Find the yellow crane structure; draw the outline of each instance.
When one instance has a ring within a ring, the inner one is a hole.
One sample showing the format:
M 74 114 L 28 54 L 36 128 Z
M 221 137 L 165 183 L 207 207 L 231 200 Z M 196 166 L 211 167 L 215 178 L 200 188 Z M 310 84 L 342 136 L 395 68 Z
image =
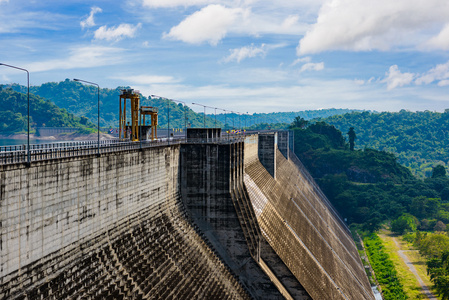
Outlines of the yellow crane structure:
M 148 131 L 150 131 L 151 140 L 157 139 L 158 108 L 147 106 L 140 107 L 140 94 L 132 89 L 122 89 L 120 93 L 119 118 L 119 138 L 128 139 L 132 141 L 139 141 L 148 137 Z M 127 106 L 127 99 L 130 99 L 130 104 L 131 126 L 127 120 L 127 114 L 126 110 Z M 151 120 L 151 125 L 145 125 L 145 116 L 149 115 Z
M 150 131 L 150 139 L 153 140 L 157 139 L 157 135 L 158 115 L 158 108 L 149 106 L 141 106 L 140 109 L 140 124 L 141 128 L 145 128 L 146 126 L 146 116 L 150 116 L 150 118 L 151 124 L 149 129 Z

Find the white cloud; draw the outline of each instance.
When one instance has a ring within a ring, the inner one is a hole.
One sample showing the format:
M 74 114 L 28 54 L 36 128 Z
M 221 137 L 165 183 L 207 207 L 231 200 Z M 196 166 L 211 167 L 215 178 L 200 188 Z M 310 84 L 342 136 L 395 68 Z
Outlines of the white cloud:
M 299 16 L 297 15 L 290 15 L 284 20 L 281 26 L 283 28 L 288 29 L 298 24 L 299 18 Z
M 121 24 L 117 27 L 113 27 L 109 28 L 105 25 L 96 30 L 94 35 L 95 39 L 100 40 L 114 41 L 118 41 L 126 37 L 133 37 L 135 36 L 135 32 L 141 27 L 141 23 L 138 24 L 134 26 L 129 24 Z
M 34 62 L 28 65 L 29 72 L 39 72 L 62 69 L 92 68 L 93 67 L 104 66 L 117 64 L 122 62 L 121 55 L 124 50 L 119 48 L 92 46 L 84 47 L 75 48 L 70 50 L 70 56 L 66 58 L 55 59 L 38 62 Z
M 236 20 L 236 19 L 242 15 L 244 11 L 239 8 L 227 8 L 221 5 L 210 5 L 189 16 L 179 24 L 171 29 L 168 34 L 164 34 L 164 38 L 174 39 L 193 44 L 200 44 L 204 42 L 208 42 L 212 45 L 217 45 L 220 40 L 225 37 L 230 27 Z
M 438 86 L 442 86 L 441 87 L 445 86 L 449 86 L 449 80 L 443 80 L 439 82 L 438 81 Z
M 225 62 L 228 62 L 235 61 L 239 63 L 244 59 L 248 58 L 252 58 L 258 56 L 264 57 L 266 55 L 267 49 L 266 45 L 262 44 L 260 47 L 256 47 L 252 44 L 251 46 L 245 46 L 241 48 L 231 49 L 230 50 L 231 54 L 222 60 Z
M 388 77 L 381 81 L 387 83 L 387 89 L 390 90 L 395 89 L 393 88 L 399 87 L 410 84 L 413 80 L 415 76 L 415 74 L 411 73 L 401 73 L 397 65 L 394 65 L 390 67 L 388 72 L 386 72 L 386 76 Z
M 297 84 L 289 86 L 281 86 L 275 83 L 253 87 L 246 85 L 212 85 L 194 86 L 181 84 L 172 85 L 134 86 L 144 94 L 164 95 L 170 98 L 202 103 L 211 106 L 221 107 L 231 110 L 254 112 L 295 111 L 309 109 L 317 109 L 325 107 L 346 108 L 359 108 L 379 110 L 394 109 L 398 110 L 405 107 L 404 102 L 396 102 L 392 100 L 398 91 L 393 91 L 387 98 L 385 90 L 380 90 L 373 86 L 358 86 L 351 80 L 335 80 L 327 81 L 308 79 L 303 79 Z M 273 101 L 273 99 L 282 99 L 282 101 Z
M 326 80 L 304 77 L 295 84 L 284 86 L 281 82 L 268 84 L 264 83 L 256 86 L 236 84 L 206 84 L 198 86 L 186 84 L 163 84 L 134 86 L 132 87 L 139 90 L 145 95 L 154 94 L 190 102 L 202 103 L 209 106 L 244 112 L 264 112 L 295 111 L 311 109 L 332 108 L 370 109 L 380 111 L 398 111 L 402 109 L 417 110 L 424 110 L 429 109 L 441 111 L 448 107 L 447 95 L 442 94 L 431 87 L 418 89 L 419 88 L 397 89 L 389 91 L 379 86 L 378 82 L 373 84 L 360 86 L 352 80 Z M 273 101 L 273 99 L 282 99 L 282 101 Z
M 123 80 L 135 84 L 151 85 L 152 84 L 170 84 L 175 83 L 180 81 L 170 76 L 146 75 L 134 75 L 132 76 L 126 76 L 112 77 L 110 78 Z
M 311 58 L 312 57 L 309 56 L 305 57 L 299 58 L 294 61 L 291 66 L 294 66 L 300 63 L 307 63 L 311 62 Z
M 300 41 L 297 50 L 298 55 L 314 53 L 331 50 L 365 51 L 374 49 L 387 50 L 395 46 L 417 46 L 424 42 L 423 36 L 429 36 L 435 28 L 441 28 L 449 17 L 449 2 L 445 0 L 429 0 L 425 1 L 419 0 L 369 0 L 365 1 L 355 0 L 328 0 L 321 8 L 316 22 Z M 448 39 L 444 40 L 448 33 L 444 29 L 432 43 L 448 46 Z
M 103 11 L 101 10 L 103 9 L 93 6 L 95 7 L 92 7 L 89 15 L 86 19 L 80 22 L 80 24 L 83 29 L 87 27 L 91 27 L 95 26 L 94 17 L 95 14 Z
M 182 6 L 186 7 L 189 6 L 193 6 L 211 3 L 211 2 L 215 2 L 217 1 L 203 0 L 143 0 L 142 4 L 147 7 L 156 8 L 164 8 Z
M 321 63 L 307 63 L 302 66 L 300 70 L 300 72 L 309 71 L 320 71 L 324 69 L 324 62 L 319 62 Z
M 8 0 L 0 0 L 0 3 L 4 3 L 2 2 L 7 3 L 10 1 Z
M 431 48 L 436 49 L 449 50 L 449 24 L 446 24 L 444 28 L 442 29 L 438 35 L 430 39 L 425 45 Z
M 294 35 L 298 36 L 303 35 L 308 27 L 307 23 L 299 22 L 300 17 L 296 15 L 290 15 L 286 17 L 284 16 L 290 11 L 284 11 L 282 10 L 276 14 L 271 11 L 256 11 L 252 8 L 246 8 L 241 19 L 232 26 L 229 31 L 244 35 L 250 35 L 258 37 L 264 34 L 271 34 Z
M 0 9 L 0 34 L 5 33 L 20 33 L 23 31 L 29 32 L 29 29 L 33 31 L 42 29 L 52 31 L 62 30 L 72 25 L 67 23 L 67 15 L 55 13 L 35 11 L 31 12 L 24 12 L 14 7 L 14 1 L 10 5 L 4 5 L 5 9 Z
M 292 66 L 298 65 L 299 64 L 303 64 L 300 69 L 299 72 L 301 73 L 305 71 L 320 71 L 324 69 L 324 62 L 314 63 L 312 61 L 311 57 L 307 56 L 308 57 L 304 57 L 296 59 L 291 65 Z
M 310 10 L 316 11 L 321 0 L 309 1 L 311 0 L 281 1 L 253 0 L 173 0 L 169 1 L 163 0 L 143 0 L 142 5 L 149 8 L 167 8 L 197 6 L 204 10 L 211 6 L 219 6 L 238 13 L 239 21 L 231 22 L 225 28 L 226 33 L 230 32 L 243 35 L 247 35 L 258 36 L 262 34 L 285 34 L 300 35 L 304 34 L 308 25 L 306 24 L 308 16 L 295 14 L 292 13 L 302 12 L 307 15 L 311 14 Z M 184 40 L 176 36 L 177 32 L 170 32 L 169 34 L 164 34 L 164 37 L 171 38 L 178 40 Z M 202 43 L 193 38 L 195 44 Z M 222 19 L 219 15 L 218 23 Z M 199 28 L 202 33 L 205 29 Z M 170 37 L 170 33 L 174 35 Z
M 415 83 L 418 85 L 425 84 L 429 84 L 435 81 L 448 79 L 449 77 L 449 61 L 444 64 L 440 64 L 433 68 L 416 79 Z
M 358 79 L 354 79 L 354 83 L 357 85 L 364 85 L 365 84 L 365 80 Z

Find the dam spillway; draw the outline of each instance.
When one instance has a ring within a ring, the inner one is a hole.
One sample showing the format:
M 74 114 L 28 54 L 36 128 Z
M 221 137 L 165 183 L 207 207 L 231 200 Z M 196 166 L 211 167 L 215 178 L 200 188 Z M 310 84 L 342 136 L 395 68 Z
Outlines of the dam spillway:
M 199 138 L 173 144 L 140 149 L 124 149 L 107 153 L 73 156 L 36 161 L 29 166 L 19 163 L 0 165 L 0 207 L 1 211 L 0 268 L 0 299 L 311 299 L 374 299 L 354 244 L 344 226 L 294 155 L 288 151 L 288 131 L 265 134 L 254 134 L 236 139 Z

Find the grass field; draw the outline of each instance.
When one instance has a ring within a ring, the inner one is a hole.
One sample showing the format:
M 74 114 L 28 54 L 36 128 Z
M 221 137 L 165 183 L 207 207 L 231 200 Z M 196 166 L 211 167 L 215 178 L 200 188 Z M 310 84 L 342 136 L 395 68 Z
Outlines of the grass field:
M 427 275 L 426 270 L 425 259 L 419 254 L 418 250 L 413 249 L 413 246 L 397 236 L 392 236 L 388 230 L 383 229 L 379 232 L 379 236 L 389 255 L 394 264 L 400 280 L 404 287 L 404 291 L 410 299 L 428 299 L 422 292 L 421 286 L 416 278 L 407 265 L 399 255 L 398 250 L 405 250 L 405 253 L 416 269 L 418 274 L 426 286 L 432 287 L 430 279 Z

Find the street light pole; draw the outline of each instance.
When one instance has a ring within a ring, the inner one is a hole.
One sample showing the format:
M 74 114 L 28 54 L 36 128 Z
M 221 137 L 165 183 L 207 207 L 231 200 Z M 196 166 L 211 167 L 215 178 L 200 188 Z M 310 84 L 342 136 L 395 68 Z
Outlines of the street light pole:
M 82 82 L 93 85 L 97 86 L 97 91 L 98 99 L 97 103 L 98 109 L 98 113 L 97 122 L 98 120 L 97 129 L 98 133 L 97 134 L 97 155 L 99 158 L 100 154 L 100 88 L 98 84 L 91 82 L 79 79 L 73 79 L 73 80 L 78 82 Z
M 27 73 L 27 164 L 29 167 L 31 162 L 30 147 L 30 95 L 29 91 L 30 87 L 29 82 L 29 73 L 26 69 L 6 64 L 2 63 L 0 63 L 0 65 L 24 71 Z
M 203 106 L 204 110 L 203 121 L 203 128 L 206 128 L 205 123 L 206 123 L 205 120 L 206 112 L 206 108 L 207 106 L 197 103 L 193 103 L 191 104 L 196 105 Z
M 170 126 L 169 128 L 170 122 L 170 102 L 167 98 L 166 100 L 167 100 L 168 115 L 167 136 L 168 146 L 170 143 L 170 134 L 169 130 Z
M 168 101 L 168 104 L 170 100 L 171 101 L 175 102 L 182 103 L 184 104 L 185 122 L 185 138 L 187 138 L 187 119 L 188 121 L 187 114 L 187 106 L 185 102 L 183 101 L 178 100 L 170 99 L 163 97 L 155 95 L 150 95 L 151 98 L 155 98 L 164 99 Z M 168 128 L 169 126 L 169 115 L 168 117 Z M 168 109 L 169 111 L 169 106 Z

